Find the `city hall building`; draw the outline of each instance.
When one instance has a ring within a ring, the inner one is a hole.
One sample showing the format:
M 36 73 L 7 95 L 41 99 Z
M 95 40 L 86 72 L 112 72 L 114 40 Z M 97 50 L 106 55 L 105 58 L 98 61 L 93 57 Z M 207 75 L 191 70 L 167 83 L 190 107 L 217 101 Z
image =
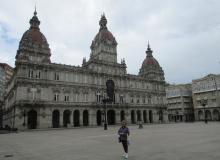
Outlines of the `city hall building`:
M 91 51 L 89 60 L 83 59 L 82 67 L 52 63 L 50 59 L 51 55 L 51 51 L 46 38 L 39 29 L 40 22 L 35 11 L 33 16 L 30 21 L 30 27 L 23 35 L 20 41 L 16 56 L 15 67 L 14 74 L 7 87 L 5 96 L 4 109 L 3 124 L 20 129 L 51 128 L 66 127 L 89 126 L 103 126 L 104 114 L 106 112 L 108 125 L 119 124 L 121 120 L 126 119 L 128 123 L 134 124 L 140 121 L 144 123 L 158 123 L 167 121 L 167 114 L 165 102 L 166 95 L 165 90 L 165 82 L 164 73 L 158 62 L 152 55 L 153 52 L 148 44 L 145 58 L 137 75 L 128 74 L 126 70 L 126 64 L 124 58 L 119 64 L 117 61 L 117 42 L 112 33 L 108 30 L 106 16 L 102 15 L 98 25 L 101 27 L 90 45 Z M 106 81 L 112 80 L 115 86 L 114 93 L 114 99 L 112 103 L 103 104 L 102 100 L 107 97 L 106 90 Z

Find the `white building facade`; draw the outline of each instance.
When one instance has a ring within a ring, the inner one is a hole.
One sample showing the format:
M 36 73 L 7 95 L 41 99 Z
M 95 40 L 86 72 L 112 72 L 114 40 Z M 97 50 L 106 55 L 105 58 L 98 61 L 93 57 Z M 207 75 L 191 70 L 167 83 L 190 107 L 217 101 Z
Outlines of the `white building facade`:
M 202 78 L 193 80 L 192 83 L 193 100 L 195 116 L 195 119 L 199 121 L 206 119 L 212 121 L 219 121 L 220 119 L 220 75 L 218 74 L 210 74 Z M 204 105 L 203 102 L 205 99 L 206 103 Z
M 167 115 L 165 101 L 165 85 L 164 72 L 157 61 L 152 54 L 153 52 L 148 44 L 147 55 L 141 67 L 138 75 L 127 74 L 125 59 L 118 63 L 117 60 L 117 43 L 115 38 L 107 27 L 107 20 L 103 14 L 99 22 L 100 28 L 91 45 L 91 51 L 89 60 L 83 59 L 83 63 L 81 67 L 52 63 L 50 60 L 51 53 L 48 42 L 45 37 L 41 32 L 39 27 L 40 23 L 35 10 L 34 15 L 30 21 L 30 27 L 23 35 L 20 42 L 16 57 L 15 68 L 15 72 L 6 90 L 6 94 L 4 110 L 3 124 L 20 129 L 50 128 L 88 126 L 101 126 L 103 123 L 103 111 L 106 106 L 107 120 L 109 125 L 119 124 L 124 118 L 130 123 L 135 123 L 138 121 L 145 123 L 150 123 L 167 122 Z M 114 98 L 114 102 L 105 106 L 101 101 L 107 97 L 106 90 L 106 80 L 113 80 L 115 85 Z
M 177 85 L 168 85 L 166 88 L 167 107 L 168 113 L 168 118 L 170 122 L 187 122 L 194 121 L 194 114 L 192 98 L 192 91 L 191 84 L 179 84 Z

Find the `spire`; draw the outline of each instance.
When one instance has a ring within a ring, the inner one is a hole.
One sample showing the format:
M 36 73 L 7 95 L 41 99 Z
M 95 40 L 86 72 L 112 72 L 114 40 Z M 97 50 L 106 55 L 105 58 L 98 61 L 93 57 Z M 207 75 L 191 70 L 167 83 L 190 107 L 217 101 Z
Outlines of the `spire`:
M 34 16 L 38 15 L 37 14 L 36 9 L 36 5 L 35 3 L 35 7 Z
M 30 27 L 30 28 L 39 29 L 40 22 L 37 16 L 36 6 L 35 4 L 35 9 L 33 17 L 31 18 L 29 22 L 31 26 Z
M 105 29 L 107 29 L 107 25 L 106 27 L 107 23 L 107 20 L 104 13 L 101 15 L 101 18 L 99 22 L 100 28 L 100 30 Z
M 150 47 L 149 41 L 148 40 L 148 44 L 147 51 L 146 52 L 147 56 L 151 57 L 153 52 Z

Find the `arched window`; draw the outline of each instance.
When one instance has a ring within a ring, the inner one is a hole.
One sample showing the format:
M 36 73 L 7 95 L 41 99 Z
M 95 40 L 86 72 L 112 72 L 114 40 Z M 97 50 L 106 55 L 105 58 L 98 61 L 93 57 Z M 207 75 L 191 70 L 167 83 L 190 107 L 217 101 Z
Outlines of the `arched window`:
M 96 98 L 98 103 L 99 102 L 101 101 L 101 96 L 100 91 L 97 91 Z

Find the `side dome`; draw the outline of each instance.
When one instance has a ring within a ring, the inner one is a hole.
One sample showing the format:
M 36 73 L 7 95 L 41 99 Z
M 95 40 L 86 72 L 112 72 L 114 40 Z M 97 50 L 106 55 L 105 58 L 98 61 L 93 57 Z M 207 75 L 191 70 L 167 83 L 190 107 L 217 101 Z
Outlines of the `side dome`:
M 104 14 L 101 17 L 100 21 L 99 22 L 100 27 L 99 31 L 92 42 L 91 46 L 90 48 L 92 49 L 96 46 L 94 45 L 101 43 L 99 42 L 110 44 L 108 45 L 112 45 L 117 46 L 117 43 L 114 36 L 113 35 L 108 29 L 106 25 L 107 25 L 107 20 Z
M 37 60 L 39 62 L 50 62 L 51 51 L 50 50 L 49 45 L 46 38 L 40 30 L 39 26 L 40 24 L 40 22 L 37 16 L 37 13 L 35 9 L 34 16 L 30 19 L 29 24 L 30 22 L 30 27 L 23 35 L 20 41 L 19 46 L 16 57 L 16 60 L 35 61 Z
M 145 59 L 142 64 L 141 69 L 152 68 L 160 68 L 160 66 L 158 62 L 153 56 L 152 54 L 153 52 L 150 47 L 148 43 L 148 47 L 146 53 L 147 55 Z
M 164 81 L 164 73 L 161 67 L 158 62 L 153 56 L 152 54 L 153 52 L 151 49 L 149 43 L 148 46 L 146 53 L 147 55 L 145 59 L 142 64 L 141 68 L 139 72 L 139 75 L 146 78 L 153 80 L 154 80 Z
M 160 67 L 159 63 L 158 62 L 153 56 L 151 57 L 147 56 L 144 61 L 143 60 L 142 67 L 140 68 L 153 67 Z

